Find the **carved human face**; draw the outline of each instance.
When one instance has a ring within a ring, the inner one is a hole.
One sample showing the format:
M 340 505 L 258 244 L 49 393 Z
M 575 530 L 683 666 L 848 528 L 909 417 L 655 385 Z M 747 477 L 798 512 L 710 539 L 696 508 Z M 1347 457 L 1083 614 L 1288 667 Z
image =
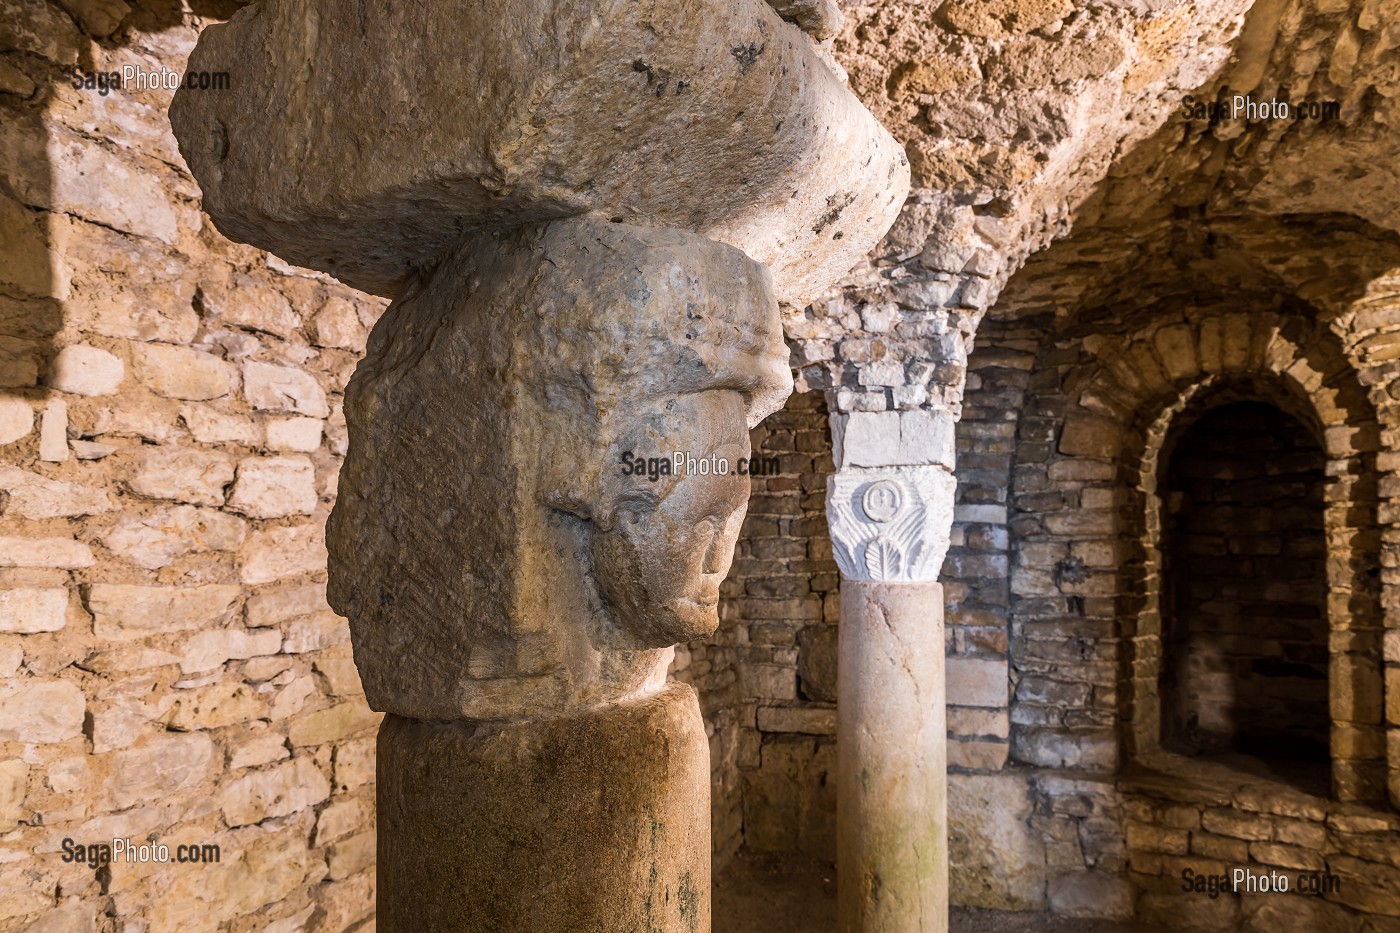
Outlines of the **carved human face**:
M 611 451 L 604 476 L 605 504 L 613 517 L 593 543 L 594 569 L 601 590 L 637 647 L 663 647 L 712 634 L 718 625 L 719 586 L 728 572 L 749 496 L 749 477 L 739 474 L 738 460 L 750 456 L 744 401 L 738 392 L 725 390 L 684 395 L 642 414 Z M 728 461 L 726 475 L 702 474 L 700 463 L 721 460 Z M 672 455 L 681 450 L 695 461 L 676 462 Z

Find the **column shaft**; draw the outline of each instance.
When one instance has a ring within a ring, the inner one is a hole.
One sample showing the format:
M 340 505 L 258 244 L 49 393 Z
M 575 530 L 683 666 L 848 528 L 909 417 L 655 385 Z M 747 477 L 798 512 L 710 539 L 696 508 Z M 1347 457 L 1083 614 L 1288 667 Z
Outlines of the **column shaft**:
M 842 580 L 838 683 L 838 891 L 840 933 L 946 933 L 948 925 L 946 730 L 942 586 L 931 582 L 880 583 L 847 579 Z
M 710 929 L 709 746 L 693 689 L 674 683 L 646 700 L 615 704 L 561 718 L 508 724 L 426 723 L 389 715 L 380 732 L 378 766 L 378 930 L 389 933 L 707 933 Z

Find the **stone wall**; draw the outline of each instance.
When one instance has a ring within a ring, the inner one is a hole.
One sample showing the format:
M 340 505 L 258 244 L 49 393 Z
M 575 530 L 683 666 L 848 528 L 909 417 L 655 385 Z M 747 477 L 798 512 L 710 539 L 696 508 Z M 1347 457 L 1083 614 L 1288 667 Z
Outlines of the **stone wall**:
M 344 622 L 325 606 L 323 527 L 346 442 L 339 396 L 384 303 L 227 241 L 209 227 L 165 119 L 171 90 L 74 88 L 72 70 L 108 74 L 123 67 L 180 72 L 204 20 L 159 3 L 8 1 L 0 8 L 0 490 L 0 930 L 343 930 L 372 927 L 374 717 L 363 701 Z M 110 844 L 117 837 L 143 843 L 218 845 L 217 864 L 65 864 L 63 842 Z

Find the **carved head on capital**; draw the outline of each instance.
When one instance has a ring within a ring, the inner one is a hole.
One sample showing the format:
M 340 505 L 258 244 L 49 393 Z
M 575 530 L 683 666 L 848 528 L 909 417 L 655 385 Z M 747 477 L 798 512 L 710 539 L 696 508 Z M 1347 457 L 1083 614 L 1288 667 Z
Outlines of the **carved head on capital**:
M 618 693 L 654 650 L 708 634 L 716 628 L 718 595 L 746 508 L 749 482 L 735 467 L 749 452 L 748 430 L 785 401 L 793 385 L 767 269 L 732 248 L 678 231 L 646 229 L 581 217 L 468 244 L 391 307 L 372 335 L 368 354 L 346 392 L 351 443 L 329 532 L 332 604 L 351 618 L 357 657 L 373 705 L 376 679 L 400 682 L 422 676 L 457 696 L 448 705 L 476 712 L 493 690 L 509 694 L 530 683 L 576 696 L 592 682 Z M 708 465 L 727 460 L 728 471 L 673 469 L 652 479 L 629 470 L 626 457 L 672 461 L 676 452 Z

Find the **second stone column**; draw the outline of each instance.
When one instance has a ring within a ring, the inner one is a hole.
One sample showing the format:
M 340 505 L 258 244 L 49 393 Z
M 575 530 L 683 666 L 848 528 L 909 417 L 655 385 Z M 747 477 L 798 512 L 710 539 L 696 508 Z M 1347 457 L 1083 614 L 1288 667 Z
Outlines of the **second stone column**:
M 828 482 L 827 510 L 834 551 L 842 574 L 838 661 L 838 738 L 837 853 L 839 928 L 842 933 L 946 933 L 948 926 L 947 767 L 942 586 L 935 582 L 949 544 L 955 483 L 953 476 L 953 421 L 948 413 L 929 411 L 834 414 L 832 420 L 836 472 Z

